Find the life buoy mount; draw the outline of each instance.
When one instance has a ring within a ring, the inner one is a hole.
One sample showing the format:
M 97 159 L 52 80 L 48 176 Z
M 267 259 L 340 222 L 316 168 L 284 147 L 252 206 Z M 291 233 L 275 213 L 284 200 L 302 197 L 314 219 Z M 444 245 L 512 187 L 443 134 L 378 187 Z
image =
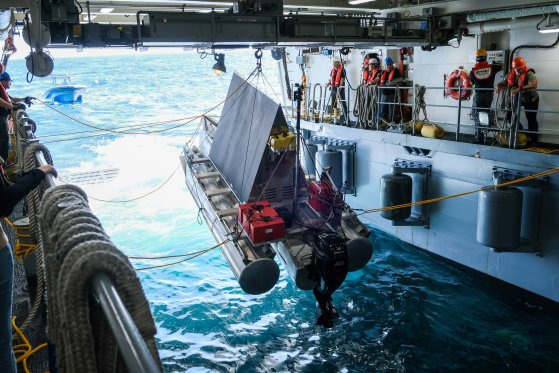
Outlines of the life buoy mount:
M 468 88 L 472 87 L 469 77 L 468 73 L 462 68 L 464 67 L 459 67 L 459 69 L 454 70 L 449 76 L 446 82 L 445 87 L 445 93 L 449 96 L 456 100 L 460 99 L 459 98 L 460 92 L 459 87 Z M 467 100 L 471 96 L 472 90 L 466 89 L 461 91 L 461 100 Z

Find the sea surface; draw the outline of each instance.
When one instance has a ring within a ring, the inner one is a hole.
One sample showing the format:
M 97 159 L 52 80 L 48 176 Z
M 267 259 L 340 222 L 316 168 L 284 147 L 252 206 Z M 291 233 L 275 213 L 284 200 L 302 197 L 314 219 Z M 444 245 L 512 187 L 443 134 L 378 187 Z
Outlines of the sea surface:
M 317 310 L 312 293 L 297 290 L 282 266 L 278 285 L 267 294 L 255 296 L 243 294 L 218 249 L 179 265 L 138 272 L 156 319 L 159 350 L 166 372 L 302 372 L 529 371 L 559 372 L 559 317 L 555 311 L 520 298 L 482 277 L 473 275 L 376 230 L 372 239 L 375 250 L 373 259 L 362 271 L 351 273 L 333 298 L 341 317 L 333 329 L 325 330 L 315 324 Z M 246 77 L 256 66 L 252 50 L 226 53 L 227 74 L 214 76 L 212 55 L 202 59 L 193 51 L 162 55 L 139 53 L 123 56 L 56 58 L 54 74 L 70 75 L 75 83 L 87 86 L 83 103 L 78 105 L 55 105 L 56 109 L 90 126 L 114 129 L 128 127 L 128 134 L 103 133 L 72 120 L 37 102 L 27 113 L 38 123 L 37 134 L 49 148 L 59 173 L 64 176 L 90 171 L 118 169 L 118 177 L 82 186 L 90 196 L 91 207 L 116 245 L 128 255 L 143 256 L 180 254 L 210 247 L 215 243 L 206 225 L 198 222 L 197 209 L 184 183 L 179 157 L 182 146 L 194 134 L 198 121 L 182 121 L 145 128 L 131 126 L 189 117 L 205 112 L 224 100 L 232 72 L 237 71 Z M 51 78 L 36 78 L 28 84 L 23 60 L 12 60 L 8 69 L 14 81 L 10 93 L 14 96 L 32 95 L 41 98 L 51 85 Z M 262 78 L 253 82 L 276 98 L 281 89 L 278 80 L 278 64 L 265 52 L 262 69 L 270 85 Z M 133 263 L 138 268 L 167 263 L 163 260 L 137 261 Z M 209 114 L 219 115 L 219 109 Z

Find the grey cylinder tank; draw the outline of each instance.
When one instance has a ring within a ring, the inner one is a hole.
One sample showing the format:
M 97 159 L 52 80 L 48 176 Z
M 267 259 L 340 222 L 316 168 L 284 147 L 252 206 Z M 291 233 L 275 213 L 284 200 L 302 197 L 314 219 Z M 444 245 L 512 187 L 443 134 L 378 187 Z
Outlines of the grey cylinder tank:
M 321 150 L 316 153 L 316 165 L 317 177 L 319 179 L 324 167 L 325 168 L 331 167 L 330 175 L 335 184 L 337 188 L 341 188 L 343 186 L 342 182 L 343 176 L 342 155 L 341 151 L 335 150 Z
M 382 176 L 380 187 L 380 201 L 381 207 L 386 207 L 409 203 L 412 202 L 412 179 L 409 175 L 396 173 L 394 174 L 386 174 Z M 411 214 L 411 206 L 397 209 L 384 211 L 380 212 L 382 217 L 389 220 L 405 220 L 409 218 Z
M 490 247 L 498 251 L 514 250 L 520 244 L 520 238 L 522 214 L 523 194 L 518 188 L 509 187 L 505 188 L 490 189 L 479 192 L 477 216 L 477 241 L 483 245 Z
M 314 144 L 310 144 L 306 146 L 304 146 L 303 153 L 304 151 L 303 163 L 302 165 L 307 174 L 312 175 L 316 174 L 315 160 L 317 151 L 318 151 L 318 146 Z
M 342 149 L 342 160 L 343 164 L 342 173 L 344 192 L 352 191 L 354 187 L 354 156 L 353 158 L 354 152 L 346 149 Z

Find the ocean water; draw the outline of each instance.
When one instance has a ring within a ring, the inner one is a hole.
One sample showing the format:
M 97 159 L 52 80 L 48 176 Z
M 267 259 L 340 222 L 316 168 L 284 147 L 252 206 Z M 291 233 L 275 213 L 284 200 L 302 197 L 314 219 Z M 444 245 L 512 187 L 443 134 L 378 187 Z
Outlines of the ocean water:
M 318 372 L 493 371 L 559 371 L 559 318 L 555 310 L 530 303 L 478 276 L 472 275 L 376 230 L 372 238 L 375 249 L 374 257 L 366 268 L 350 275 L 333 297 L 340 316 L 334 329 L 326 330 L 315 325 L 317 311 L 313 294 L 297 290 L 282 267 L 278 285 L 267 294 L 256 296 L 243 294 L 219 251 L 215 250 L 193 260 L 173 266 L 138 272 L 156 320 L 159 350 L 166 372 L 285 372 L 289 371 Z M 215 243 L 206 225 L 198 223 L 196 206 L 184 184 L 182 170 L 178 167 L 181 148 L 195 131 L 198 121 L 183 121 L 149 128 L 153 133 L 100 134 L 57 113 L 38 102 L 27 112 L 38 124 L 37 134 L 49 148 L 61 175 L 115 168 L 119 170 L 117 177 L 100 184 L 83 186 L 91 198 L 91 207 L 116 245 L 128 255 L 145 256 L 178 254 L 210 247 Z M 236 70 L 246 76 L 255 67 L 253 52 L 245 51 L 227 52 L 226 63 L 229 72 L 219 78 L 212 73 L 212 58 L 200 59 L 193 51 L 167 55 L 136 54 L 129 56 L 62 58 L 56 60 L 55 74 L 70 75 L 75 83 L 87 86 L 83 104 L 55 107 L 87 124 L 102 128 L 117 128 L 192 116 L 206 111 L 224 99 L 232 71 Z M 36 79 L 26 84 L 23 60 L 12 60 L 8 70 L 14 80 L 11 95 L 42 97 L 51 84 L 50 78 Z M 277 63 L 265 53 L 263 71 L 275 91 L 279 93 Z M 136 267 L 167 263 L 162 260 L 152 261 L 133 261 Z M 255 83 L 275 97 L 272 89 L 261 79 Z M 132 202 L 121 202 L 146 195 L 169 179 L 158 191 Z

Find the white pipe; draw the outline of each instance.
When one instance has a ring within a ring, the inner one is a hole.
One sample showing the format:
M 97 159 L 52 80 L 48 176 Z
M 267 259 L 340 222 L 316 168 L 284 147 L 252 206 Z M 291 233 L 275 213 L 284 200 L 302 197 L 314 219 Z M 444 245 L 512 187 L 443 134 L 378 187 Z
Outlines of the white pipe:
M 468 33 L 471 34 L 478 34 L 522 29 L 531 28 L 535 29 L 537 24 L 543 19 L 537 15 L 533 17 L 528 17 L 516 18 L 486 22 L 471 23 L 467 25 Z M 559 16 L 552 15 L 551 22 L 555 24 L 559 23 Z
M 542 6 L 519 8 L 498 10 L 486 12 L 478 13 L 471 13 L 467 15 L 467 21 L 472 23 L 477 22 L 484 22 L 501 19 L 526 17 L 554 13 L 559 13 L 559 5 L 549 5 L 547 6 Z

